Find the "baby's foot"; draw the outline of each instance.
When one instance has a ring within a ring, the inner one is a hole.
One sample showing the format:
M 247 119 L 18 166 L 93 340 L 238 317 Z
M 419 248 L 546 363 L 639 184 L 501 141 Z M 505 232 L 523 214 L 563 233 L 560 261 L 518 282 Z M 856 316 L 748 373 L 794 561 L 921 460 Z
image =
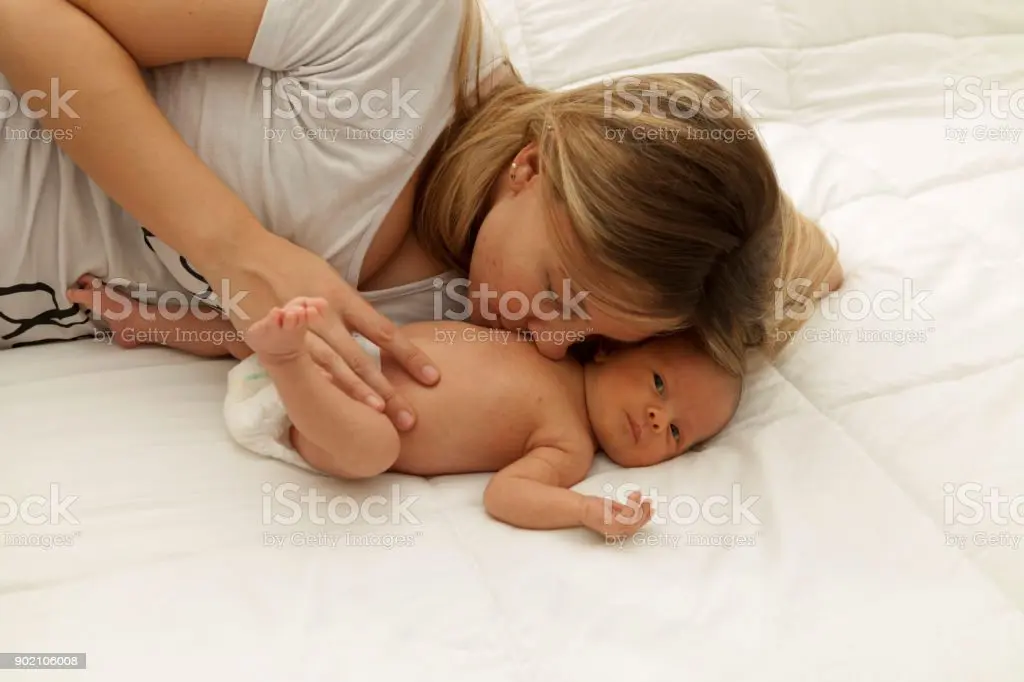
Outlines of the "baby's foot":
M 285 362 L 293 359 L 306 352 L 306 334 L 310 325 L 317 323 L 327 307 L 326 300 L 317 298 L 295 298 L 282 308 L 274 308 L 263 318 L 250 327 L 245 338 L 247 344 L 260 358 L 264 362 Z

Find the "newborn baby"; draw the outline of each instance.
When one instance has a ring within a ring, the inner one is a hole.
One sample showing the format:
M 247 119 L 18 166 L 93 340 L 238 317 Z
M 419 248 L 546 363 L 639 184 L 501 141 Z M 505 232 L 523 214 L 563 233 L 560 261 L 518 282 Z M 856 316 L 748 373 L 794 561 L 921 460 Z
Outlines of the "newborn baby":
M 320 322 L 327 304 L 321 299 L 297 299 L 251 326 L 243 340 L 224 319 L 186 314 L 172 318 L 142 313 L 138 304 L 111 298 L 98 279 L 86 275 L 68 297 L 107 320 L 118 344 L 127 347 L 145 344 L 166 345 L 200 355 L 246 357 L 230 372 L 224 413 L 231 436 L 250 451 L 340 478 L 368 478 L 388 471 L 425 476 L 496 471 L 485 492 L 485 507 L 492 516 L 521 528 L 548 529 L 584 526 L 611 537 L 636 533 L 651 519 L 650 503 L 634 493 L 627 505 L 569 490 L 586 476 L 599 449 L 624 467 L 650 466 L 676 456 L 716 435 L 731 419 L 739 402 L 741 383 L 683 336 L 662 337 L 599 356 L 584 365 L 570 358 L 557 362 L 542 357 L 528 340 L 511 331 L 485 328 L 458 322 L 425 322 L 403 326 L 404 333 L 424 350 L 441 372 L 440 384 L 423 387 L 368 340 L 357 337 L 391 383 L 409 400 L 418 417 L 414 430 L 399 433 L 385 414 L 345 395 L 307 353 L 303 336 Z M 120 313 L 115 321 L 107 318 L 111 309 Z
M 367 478 L 389 471 L 422 476 L 497 471 L 485 491 L 485 508 L 493 517 L 522 528 L 553 529 L 584 526 L 607 536 L 630 535 L 650 521 L 650 503 L 635 493 L 627 506 L 568 490 L 586 477 L 598 449 L 622 467 L 650 466 L 669 459 L 716 435 L 729 423 L 739 402 L 741 382 L 681 336 L 658 338 L 599 357 L 583 366 L 572 358 L 557 362 L 546 359 L 516 333 L 457 322 L 425 322 L 405 326 L 402 330 L 434 360 L 443 378 L 434 388 L 421 386 L 376 346 L 360 339 L 390 382 L 408 399 L 419 416 L 415 429 L 400 434 L 386 415 L 343 394 L 305 351 L 304 338 L 308 327 L 316 326 L 327 306 L 321 299 L 296 299 L 250 327 L 245 342 L 256 353 L 232 370 L 225 412 L 232 435 L 247 448 L 340 478 Z

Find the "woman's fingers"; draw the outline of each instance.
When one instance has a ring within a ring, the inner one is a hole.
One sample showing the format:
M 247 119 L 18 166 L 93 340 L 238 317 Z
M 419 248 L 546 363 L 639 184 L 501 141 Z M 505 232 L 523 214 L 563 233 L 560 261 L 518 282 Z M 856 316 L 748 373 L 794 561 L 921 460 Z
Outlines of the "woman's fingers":
M 354 373 L 362 383 L 385 402 L 384 411 L 399 430 L 406 431 L 415 426 L 415 414 L 411 406 L 393 387 L 383 374 L 376 359 L 370 356 L 342 323 L 332 316 L 320 316 L 310 328 L 333 350 L 339 355 L 342 362 L 350 372 Z M 343 372 L 338 380 L 352 382 L 348 372 Z M 342 386 L 343 390 L 349 391 Z
M 359 333 L 394 357 L 406 371 L 424 385 L 431 386 L 440 381 L 440 373 L 429 357 L 406 337 L 396 325 L 378 312 L 360 296 L 357 301 L 351 303 L 344 308 L 345 323 L 347 327 Z
M 365 383 L 326 342 L 314 333 L 308 333 L 307 338 L 307 346 L 312 357 L 317 364 L 326 371 L 337 386 L 350 397 L 366 404 L 378 411 L 383 411 L 386 406 L 384 400 Z

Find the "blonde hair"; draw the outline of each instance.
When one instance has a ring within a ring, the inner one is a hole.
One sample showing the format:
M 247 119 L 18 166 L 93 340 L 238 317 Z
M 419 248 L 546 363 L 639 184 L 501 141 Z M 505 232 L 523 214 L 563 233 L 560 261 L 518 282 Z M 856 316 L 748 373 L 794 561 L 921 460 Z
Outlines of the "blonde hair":
M 730 371 L 741 374 L 747 349 L 758 345 L 776 351 L 778 335 L 792 329 L 777 318 L 778 279 L 797 276 L 814 279 L 808 290 L 823 282 L 835 253 L 817 226 L 798 213 L 781 190 L 772 163 L 754 128 L 716 81 L 698 74 L 651 74 L 604 81 L 563 91 L 550 91 L 525 84 L 517 73 L 482 99 L 478 97 L 480 54 L 482 19 L 477 0 L 466 0 L 458 63 L 455 117 L 429 154 L 417 198 L 417 236 L 433 257 L 464 273 L 468 271 L 476 234 L 487 212 L 492 186 L 528 142 L 537 144 L 547 207 L 567 211 L 573 230 L 552 230 L 552 244 L 578 290 L 587 291 L 590 300 L 626 319 L 661 323 L 669 330 L 695 329 L 708 352 Z M 804 262 L 808 244 L 820 251 L 814 263 Z

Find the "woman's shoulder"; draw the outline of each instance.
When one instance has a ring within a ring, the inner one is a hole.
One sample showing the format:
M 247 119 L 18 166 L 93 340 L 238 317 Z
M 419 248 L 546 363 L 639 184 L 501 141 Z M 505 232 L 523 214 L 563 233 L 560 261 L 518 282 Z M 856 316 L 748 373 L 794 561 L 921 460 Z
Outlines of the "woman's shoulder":
M 432 55 L 453 51 L 457 42 L 466 0 L 307 0 L 267 0 L 267 6 L 248 58 L 249 63 L 276 71 L 307 78 L 333 79 L 340 70 L 397 72 L 396 66 L 428 66 Z
M 159 106 L 184 139 L 246 203 L 260 221 L 272 231 L 327 258 L 339 268 L 355 267 L 367 239 L 451 118 L 465 0 L 269 0 L 248 61 L 209 60 L 164 68 L 148 77 Z M 487 32 L 485 56 L 502 52 L 493 32 Z

